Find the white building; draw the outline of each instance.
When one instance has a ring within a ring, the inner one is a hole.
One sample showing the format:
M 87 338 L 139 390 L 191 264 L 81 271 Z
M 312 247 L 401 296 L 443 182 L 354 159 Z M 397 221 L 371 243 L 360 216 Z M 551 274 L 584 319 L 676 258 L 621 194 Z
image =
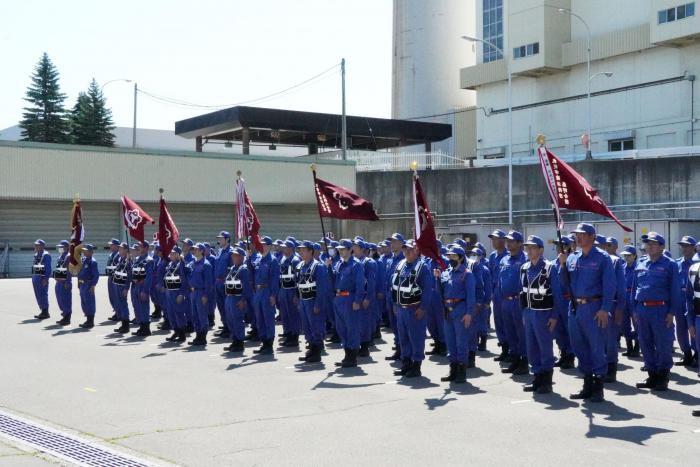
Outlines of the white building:
M 504 157 L 508 143 L 507 80 L 509 62 L 512 74 L 513 136 L 513 158 L 534 157 L 535 138 L 538 133 L 546 134 L 549 148 L 560 154 L 586 154 L 580 137 L 587 132 L 588 122 L 587 90 L 588 86 L 587 57 L 588 27 L 591 41 L 591 128 L 593 157 L 598 152 L 700 145 L 693 103 L 698 104 L 694 91 L 694 79 L 700 68 L 700 12 L 693 1 L 674 0 L 476 0 L 476 37 L 494 43 L 505 51 L 505 58 L 496 50 L 475 42 L 477 64 L 461 69 L 461 88 L 477 91 L 477 104 L 486 111 L 476 113 L 477 154 L 479 158 Z

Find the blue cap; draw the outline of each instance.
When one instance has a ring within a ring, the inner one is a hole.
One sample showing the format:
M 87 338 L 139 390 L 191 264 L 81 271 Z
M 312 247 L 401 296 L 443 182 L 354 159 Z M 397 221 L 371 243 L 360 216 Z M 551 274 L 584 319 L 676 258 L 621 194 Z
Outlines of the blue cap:
M 596 234 L 596 238 L 595 239 L 594 244 L 599 245 L 605 245 L 606 243 L 606 237 L 602 235 L 598 234 Z
M 222 230 L 217 237 L 218 238 L 225 238 L 230 239 L 230 233 L 227 231 Z
M 34 245 L 46 246 L 46 242 L 42 239 L 38 239 L 34 242 Z
M 402 247 L 403 248 L 407 248 L 414 249 L 418 246 L 417 245 L 414 239 L 409 239 L 408 241 L 407 239 Z
M 389 243 L 385 240 L 383 240 L 378 243 L 379 248 L 380 247 L 385 247 L 389 246 Z
M 210 249 L 211 247 L 211 245 L 207 242 L 202 242 L 202 243 L 206 249 Z
M 283 242 L 282 242 L 281 246 L 286 247 L 292 249 L 296 248 L 296 242 L 293 241 L 288 239 Z
M 595 227 L 591 224 L 587 223 L 579 223 L 576 228 L 571 232 L 574 233 L 591 234 L 595 235 L 596 231 Z
M 531 245 L 536 246 L 540 248 L 544 248 L 544 243 L 542 239 L 539 237 L 535 235 L 530 235 L 524 243 L 524 245 Z
M 470 252 L 473 254 L 481 256 L 485 256 L 484 252 L 481 248 L 475 247 L 473 248 L 472 248 Z
M 129 245 L 125 242 L 123 242 L 119 245 L 121 249 L 122 248 L 129 250 L 127 249 L 129 249 Z
M 401 234 L 397 232 L 397 233 L 392 234 L 389 238 L 389 240 L 395 240 L 399 241 L 403 243 L 406 241 L 402 234 Z
M 690 236 L 683 236 L 679 242 L 677 243 L 680 245 L 686 245 L 695 246 L 697 245 L 697 241 L 694 237 Z
M 186 244 L 192 247 L 194 246 L 194 242 L 190 238 L 186 238 L 183 242 L 183 244 Z
M 297 239 L 295 237 L 291 236 L 287 236 L 285 240 L 290 240 L 296 243 L 297 243 Z
M 331 241 L 332 240 L 328 237 L 323 237 L 317 242 L 321 244 L 326 243 L 330 243 Z
M 194 248 L 198 249 L 203 252 L 206 248 L 206 247 L 203 242 L 199 242 L 194 245 Z
M 137 250 L 141 248 L 141 246 L 140 242 L 135 242 L 137 243 L 133 243 L 131 247 L 132 250 Z
M 273 244 L 271 237 L 267 236 L 264 236 L 260 238 L 261 243 L 269 246 Z
M 171 251 L 172 252 L 174 252 L 180 254 L 182 253 L 182 248 L 181 248 L 178 246 L 174 246 Z
M 362 249 L 366 249 L 367 247 L 367 245 L 365 241 L 359 237 L 357 237 L 353 240 L 353 244 L 361 248 Z
M 615 237 L 607 237 L 606 240 L 606 244 L 611 244 L 615 246 L 619 246 L 618 241 Z
M 453 242 L 453 244 L 461 246 L 463 248 L 465 248 L 467 244 L 467 243 L 464 239 L 460 238 L 456 238 Z
M 347 239 L 341 239 L 338 243 L 337 247 L 335 248 L 340 249 L 351 249 L 353 244 L 351 240 Z
M 663 246 L 665 245 L 665 239 L 661 234 L 651 231 L 653 232 L 649 232 L 646 236 L 643 236 L 643 240 L 641 240 L 645 243 L 652 242 L 650 241 L 656 242 L 660 245 Z
M 305 241 L 300 242 L 299 247 L 301 248 L 314 249 L 314 243 L 308 240 L 303 240 Z
M 316 242 L 312 244 L 313 246 L 313 250 L 317 251 L 321 251 L 322 248 L 321 247 L 320 243 Z
M 329 247 L 333 248 L 337 248 L 339 244 L 338 241 L 332 240 L 331 240 L 329 244 Z
M 364 237 L 358 235 L 356 236 L 352 239 L 354 241 L 358 240 L 365 241 Z
M 84 244 L 82 247 L 82 249 L 88 251 L 93 252 L 95 247 L 93 246 L 95 245 L 91 244 L 87 243 L 89 244 Z
M 447 251 L 447 255 L 453 255 L 466 256 L 466 252 L 465 251 L 462 247 L 455 244 L 452 244 L 451 248 Z
M 502 239 L 506 238 L 506 232 L 500 229 L 497 229 L 487 236 L 490 238 L 495 238 Z
M 448 250 L 447 249 L 445 246 L 442 246 L 438 249 L 440 249 L 440 254 L 442 255 L 446 255 Z
M 243 248 L 237 247 L 232 249 L 232 254 L 238 255 L 241 256 L 246 256 L 246 252 Z
M 65 247 L 69 246 L 69 242 L 66 240 L 62 240 L 55 246 L 60 247 Z
M 568 236 L 562 236 L 561 239 L 561 245 L 566 246 L 568 246 L 572 244 L 572 239 Z M 559 240 L 555 240 L 554 242 L 555 244 L 559 244 L 560 243 Z
M 512 231 L 509 231 L 505 238 L 508 240 L 523 242 L 523 237 L 522 233 L 519 232 L 514 230 L 510 230 Z
M 377 250 L 378 246 L 377 244 L 373 243 L 369 242 L 371 243 L 367 243 L 367 248 L 371 250 Z
M 108 245 L 114 245 L 116 246 L 120 245 L 121 242 L 117 239 L 116 238 L 112 238 L 108 243 Z
M 283 246 L 284 243 L 285 242 L 280 239 L 275 239 L 272 243 L 272 245 L 279 246 Z
M 631 245 L 626 245 L 620 253 L 621 256 L 628 255 L 637 255 L 637 251 L 635 247 Z
M 241 241 L 240 241 L 235 245 L 240 248 L 244 248 L 245 250 L 246 244 L 242 239 Z
M 480 242 L 476 242 L 473 246 L 481 249 L 485 252 L 486 252 L 486 248 L 484 244 Z

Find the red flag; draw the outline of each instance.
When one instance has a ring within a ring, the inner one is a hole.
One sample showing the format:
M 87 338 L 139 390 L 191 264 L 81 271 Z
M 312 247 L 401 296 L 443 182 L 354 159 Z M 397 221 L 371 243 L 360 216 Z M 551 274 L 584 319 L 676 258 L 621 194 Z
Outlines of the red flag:
M 144 227 L 147 222 L 154 223 L 154 221 L 139 205 L 126 196 L 121 197 L 123 212 L 123 218 L 124 224 L 127 228 L 130 236 L 144 243 Z
M 165 200 L 161 194 L 160 201 L 159 224 L 157 235 L 154 235 L 158 241 L 164 258 L 167 258 L 179 239 L 179 232 L 169 212 Z
M 316 177 L 316 171 L 313 172 L 318 210 L 321 217 L 326 217 L 344 219 L 378 221 L 379 219 L 373 207 L 372 203 L 362 198 L 356 194 L 342 187 L 330 183 Z
M 260 223 L 252 203 L 245 190 L 245 181 L 240 177 L 236 182 L 237 206 L 236 205 L 237 221 L 237 235 L 239 240 L 252 241 L 254 248 L 261 253 L 263 252 L 263 246 L 259 237 Z
M 439 249 L 437 245 L 437 239 L 432 217 L 417 174 L 414 174 L 413 192 L 415 223 L 415 239 L 420 253 L 438 263 L 443 270 L 446 266 L 440 255 Z
M 80 247 L 84 239 L 85 231 L 83 225 L 81 204 L 79 199 L 75 199 L 74 202 L 71 215 L 71 232 L 69 249 L 70 259 L 70 263 L 69 267 L 72 273 L 76 274 L 80 271 L 82 264 L 80 257 L 80 254 L 75 254 L 76 248 L 80 252 Z
M 562 230 L 563 222 L 560 212 L 561 208 L 591 212 L 613 219 L 621 228 L 628 232 L 633 231 L 623 224 L 610 210 L 592 186 L 583 177 L 567 164 L 559 159 L 543 146 L 539 148 L 538 153 L 544 177 L 556 212 L 558 229 Z

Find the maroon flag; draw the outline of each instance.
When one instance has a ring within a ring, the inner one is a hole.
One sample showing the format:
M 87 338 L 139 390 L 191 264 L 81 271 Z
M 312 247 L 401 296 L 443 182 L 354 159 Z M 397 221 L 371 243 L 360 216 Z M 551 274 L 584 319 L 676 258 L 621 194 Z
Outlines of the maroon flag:
M 238 239 L 252 242 L 255 249 L 262 253 L 263 249 L 259 234 L 260 228 L 260 223 L 252 203 L 246 192 L 245 186 L 245 182 L 240 176 L 236 183 L 236 192 L 237 196 L 236 205 L 237 222 L 236 223 Z
M 446 266 L 440 255 L 439 249 L 437 245 L 437 238 L 431 213 L 420 183 L 417 173 L 414 173 L 413 193 L 415 224 L 415 239 L 420 253 L 438 263 L 443 270 Z
M 82 267 L 80 248 L 84 238 L 85 232 L 83 224 L 81 203 L 79 199 L 75 199 L 74 202 L 71 215 L 71 232 L 69 249 L 70 259 L 69 268 L 73 274 L 77 274 Z M 77 249 L 78 254 L 75 253 Z
M 623 224 L 610 210 L 592 186 L 583 177 L 567 164 L 559 159 L 545 147 L 540 146 L 538 153 L 544 177 L 554 206 L 557 219 L 557 229 L 562 230 L 563 222 L 560 211 L 562 208 L 589 212 L 598 214 L 612 219 L 623 229 L 628 232 L 633 231 Z
M 164 258 L 167 258 L 179 239 L 179 232 L 167 208 L 166 203 L 161 193 L 160 201 L 159 224 L 157 235 L 154 235 L 158 241 Z
M 153 224 L 154 220 L 136 203 L 126 196 L 121 197 L 124 224 L 127 228 L 130 236 L 144 243 L 144 225 L 149 222 Z
M 330 183 L 316 177 L 316 171 L 313 172 L 318 210 L 321 217 L 328 217 L 340 219 L 347 219 L 377 221 L 380 220 L 373 207 L 372 203 L 362 198 L 356 194 L 342 187 Z

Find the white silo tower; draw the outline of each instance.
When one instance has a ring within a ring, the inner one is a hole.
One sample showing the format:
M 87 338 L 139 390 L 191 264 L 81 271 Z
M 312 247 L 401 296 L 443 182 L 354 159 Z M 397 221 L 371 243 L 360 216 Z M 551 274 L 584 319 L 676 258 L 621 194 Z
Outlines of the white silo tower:
M 393 9 L 392 118 L 407 119 L 450 112 L 458 108 L 470 107 L 476 105 L 476 95 L 474 91 L 460 89 L 459 73 L 461 68 L 476 64 L 476 53 L 474 45 L 461 39 L 462 35 L 476 36 L 476 0 L 394 0 Z M 454 153 L 454 137 L 444 142 L 435 144 L 432 149 Z M 455 115 L 421 120 L 454 124 Z M 453 136 L 460 131 L 458 127 L 453 126 Z

